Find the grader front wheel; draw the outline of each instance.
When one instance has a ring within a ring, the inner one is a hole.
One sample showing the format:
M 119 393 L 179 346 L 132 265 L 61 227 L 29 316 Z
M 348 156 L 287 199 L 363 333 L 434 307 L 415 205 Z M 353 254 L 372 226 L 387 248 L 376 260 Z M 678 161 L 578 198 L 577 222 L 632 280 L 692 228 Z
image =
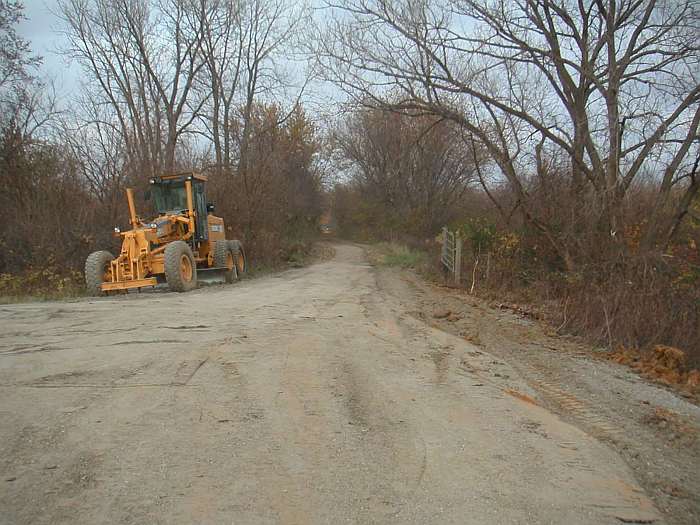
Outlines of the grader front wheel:
M 105 282 L 111 279 L 111 272 L 110 263 L 114 258 L 110 252 L 104 251 L 98 251 L 90 254 L 86 260 L 85 267 L 85 275 L 86 287 L 89 294 L 93 296 L 98 296 L 105 295 L 100 286 Z
M 170 289 L 177 292 L 185 292 L 195 289 L 197 285 L 197 276 L 196 263 L 190 247 L 183 241 L 174 241 L 166 246 L 164 254 L 164 267 L 166 280 Z

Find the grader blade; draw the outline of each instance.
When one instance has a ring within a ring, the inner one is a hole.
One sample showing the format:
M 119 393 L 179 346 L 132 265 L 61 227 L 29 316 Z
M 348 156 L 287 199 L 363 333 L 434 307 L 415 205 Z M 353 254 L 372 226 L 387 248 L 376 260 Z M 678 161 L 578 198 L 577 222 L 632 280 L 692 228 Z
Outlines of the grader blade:
M 211 268 L 199 268 L 197 271 L 197 278 L 200 283 L 211 284 L 217 284 L 224 283 L 228 282 L 226 278 L 226 273 L 231 270 L 225 267 L 213 267 Z

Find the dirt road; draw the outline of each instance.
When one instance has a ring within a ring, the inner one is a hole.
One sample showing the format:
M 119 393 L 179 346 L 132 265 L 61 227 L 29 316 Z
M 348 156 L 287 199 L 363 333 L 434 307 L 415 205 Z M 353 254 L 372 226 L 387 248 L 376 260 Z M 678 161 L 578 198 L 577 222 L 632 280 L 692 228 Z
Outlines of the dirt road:
M 210 287 L 187 294 L 156 293 L 63 303 L 0 306 L 0 523 L 304 524 L 309 523 L 457 523 L 462 524 L 663 522 L 620 457 L 607 446 L 528 400 L 529 389 L 514 369 L 462 339 L 436 329 L 410 315 L 398 299 L 379 286 L 361 248 L 339 244 L 334 260 L 233 286 Z M 509 376 L 508 388 L 482 378 L 495 361 L 501 374 Z

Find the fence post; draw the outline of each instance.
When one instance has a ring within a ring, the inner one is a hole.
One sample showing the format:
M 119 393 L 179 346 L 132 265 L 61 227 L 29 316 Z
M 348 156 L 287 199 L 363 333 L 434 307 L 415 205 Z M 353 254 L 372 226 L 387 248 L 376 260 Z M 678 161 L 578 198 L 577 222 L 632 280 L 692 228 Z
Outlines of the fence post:
M 454 265 L 454 273 L 455 285 L 459 286 L 461 282 L 461 270 L 462 240 L 459 232 L 455 232 L 455 242 Z
M 448 249 L 448 242 L 449 240 L 447 227 L 442 227 L 442 243 L 440 260 L 446 274 L 449 270 L 448 260 L 447 256 L 449 252 Z
M 447 251 L 448 239 L 449 241 L 448 235 L 448 231 L 447 227 L 443 227 L 442 230 L 442 251 L 441 256 L 444 262 Z

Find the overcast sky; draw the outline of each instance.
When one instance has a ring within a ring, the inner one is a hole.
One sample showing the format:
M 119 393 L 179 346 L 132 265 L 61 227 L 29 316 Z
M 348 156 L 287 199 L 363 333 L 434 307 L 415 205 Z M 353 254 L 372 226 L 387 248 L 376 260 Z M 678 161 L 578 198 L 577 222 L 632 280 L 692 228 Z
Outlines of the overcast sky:
M 61 47 L 65 42 L 63 38 L 57 31 L 60 27 L 60 22 L 51 11 L 57 9 L 57 2 L 53 0 L 23 0 L 27 20 L 22 21 L 18 28 L 18 33 L 30 42 L 34 53 L 43 57 L 43 64 L 41 68 L 41 75 L 55 80 L 57 89 L 61 93 L 69 93 L 78 87 L 79 69 L 57 53 L 57 49 Z
M 82 73 L 79 66 L 60 54 L 59 49 L 66 47 L 66 39 L 60 32 L 62 28 L 62 23 L 54 13 L 58 9 L 57 0 L 23 0 L 26 19 L 17 28 L 20 35 L 31 43 L 33 53 L 42 57 L 43 61 L 39 76 L 54 81 L 59 98 L 65 103 L 70 96 L 75 94 L 80 87 L 80 81 Z M 327 116 L 341 110 L 340 102 L 345 98 L 338 88 L 326 83 L 315 81 L 308 86 L 302 99 L 305 109 L 316 116 Z M 289 100 L 293 100 L 296 95 L 292 94 Z

